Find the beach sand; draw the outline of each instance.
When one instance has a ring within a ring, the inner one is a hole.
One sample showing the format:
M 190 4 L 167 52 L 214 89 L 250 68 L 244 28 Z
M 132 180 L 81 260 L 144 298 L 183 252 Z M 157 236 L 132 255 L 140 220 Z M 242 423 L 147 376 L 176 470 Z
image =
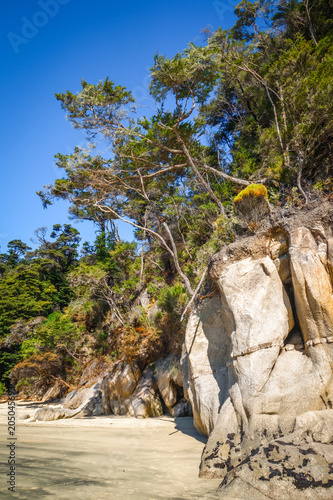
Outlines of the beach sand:
M 0 487 L 0 499 L 22 499 L 33 500 L 37 499 L 96 500 L 164 500 L 217 499 L 211 491 L 220 484 L 220 480 L 207 480 L 198 478 L 200 458 L 206 439 L 195 430 L 191 418 L 174 419 L 166 416 L 152 419 L 141 420 L 124 417 L 91 417 L 79 419 L 67 419 L 48 422 L 30 422 L 21 418 L 26 414 L 33 415 L 34 411 L 42 405 L 36 403 L 16 402 L 15 452 L 16 456 L 16 485 L 15 494 L 7 490 L 7 478 L 9 449 L 6 445 L 10 442 L 7 427 L 7 403 L 0 403 L 0 460 L 1 464 Z

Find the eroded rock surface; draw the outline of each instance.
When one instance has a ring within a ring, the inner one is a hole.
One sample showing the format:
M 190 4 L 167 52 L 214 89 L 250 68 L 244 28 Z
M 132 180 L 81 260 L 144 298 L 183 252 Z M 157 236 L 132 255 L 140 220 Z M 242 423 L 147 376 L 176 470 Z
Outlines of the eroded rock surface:
M 223 498 L 232 498 L 260 500 L 265 500 L 269 499 L 278 500 L 284 499 L 297 500 L 329 499 L 333 485 L 332 469 L 333 459 L 333 446 L 315 442 L 308 443 L 307 441 L 299 439 L 297 435 L 290 434 L 287 438 L 276 439 L 251 450 L 249 455 L 239 466 L 234 468 L 225 478 L 219 489 Z
M 154 375 L 157 382 L 157 386 L 162 399 L 171 416 L 179 417 L 184 416 L 192 416 L 192 411 L 191 406 L 188 401 L 184 397 L 184 392 L 183 388 L 184 382 L 179 358 L 173 355 L 169 355 L 166 359 L 157 361 L 155 365 Z
M 115 365 L 113 369 L 102 381 L 102 403 L 105 414 L 126 415 L 127 413 L 127 408 L 124 401 L 133 393 L 141 376 L 141 372 L 138 366 L 134 363 L 130 365 L 120 362 Z
M 134 392 L 123 402 L 128 414 L 137 418 L 157 417 L 162 415 L 163 413 L 161 402 L 157 390 L 157 386 L 152 370 L 146 368 L 143 373 L 141 378 L 138 383 Z

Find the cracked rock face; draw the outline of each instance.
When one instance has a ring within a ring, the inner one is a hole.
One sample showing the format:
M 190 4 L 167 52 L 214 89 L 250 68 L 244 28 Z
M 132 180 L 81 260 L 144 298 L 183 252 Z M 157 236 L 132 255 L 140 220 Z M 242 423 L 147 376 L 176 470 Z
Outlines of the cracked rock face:
M 231 341 L 226 332 L 223 323 L 221 298 L 216 293 L 210 300 L 205 302 L 194 311 L 189 319 L 181 363 L 184 374 L 184 394 L 191 403 L 193 412 L 194 424 L 198 431 L 206 435 L 210 434 L 214 428 L 221 406 L 228 395 L 228 390 L 235 381 L 230 368 Z
M 211 274 L 219 293 L 206 298 L 194 309 L 188 323 L 182 361 L 186 397 L 191 401 L 196 428 L 210 437 L 202 455 L 200 477 L 220 477 L 224 480 L 219 490 L 222 498 L 245 498 L 258 500 L 269 498 L 327 498 L 327 488 L 333 485 L 332 465 L 333 337 L 333 303 L 331 261 L 332 217 L 325 221 L 319 220 L 303 225 L 297 222 L 252 237 L 246 249 L 246 242 L 235 243 L 215 256 L 211 268 Z

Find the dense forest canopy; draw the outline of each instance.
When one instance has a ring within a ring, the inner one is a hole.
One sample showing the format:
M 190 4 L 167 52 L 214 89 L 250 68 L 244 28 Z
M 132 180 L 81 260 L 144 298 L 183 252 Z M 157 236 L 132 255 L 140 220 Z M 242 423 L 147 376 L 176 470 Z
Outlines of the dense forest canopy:
M 251 192 L 269 199 L 271 210 L 287 210 L 289 206 L 301 206 L 331 194 L 333 178 L 332 136 L 333 132 L 333 4 L 331 0 L 242 0 L 235 9 L 237 20 L 232 29 L 204 30 L 205 42 L 199 46 L 192 43 L 182 52 L 171 58 L 156 54 L 151 72 L 149 107 L 138 106 L 129 90 L 106 79 L 94 85 L 84 81 L 78 95 L 68 91 L 56 95 L 73 126 L 83 132 L 87 141 L 86 147 L 76 147 L 72 154 L 56 154 L 56 164 L 63 173 L 61 177 L 38 193 L 46 207 L 58 199 L 69 200 L 71 218 L 94 221 L 98 228 L 96 240 L 93 244 L 86 242 L 78 255 L 79 232 L 68 224 L 54 226 L 50 242 L 44 227 L 37 231 L 38 249 L 34 251 L 18 239 L 9 243 L 7 253 L 1 254 L 0 344 L 0 369 L 3 383 L 15 364 L 28 372 L 21 384 L 29 386 L 31 380 L 54 377 L 68 382 L 87 357 L 104 355 L 115 359 L 140 357 L 145 364 L 166 352 L 179 350 L 184 329 L 183 314 L 186 305 L 202 284 L 211 255 L 244 231 L 255 231 L 257 221 L 243 221 L 233 202 L 241 190 L 255 184 Z M 158 305 L 156 314 L 132 314 L 137 299 L 145 290 L 152 304 Z M 117 231 L 117 219 L 134 226 L 136 243 L 122 242 Z

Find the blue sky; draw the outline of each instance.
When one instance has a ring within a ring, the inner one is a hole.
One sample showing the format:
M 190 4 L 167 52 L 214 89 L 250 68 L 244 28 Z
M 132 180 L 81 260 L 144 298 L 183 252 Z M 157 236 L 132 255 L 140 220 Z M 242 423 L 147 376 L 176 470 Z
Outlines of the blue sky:
M 51 183 L 62 174 L 54 167 L 54 155 L 59 152 L 67 154 L 84 138 L 79 132 L 72 129 L 53 94 L 68 90 L 79 92 L 81 78 L 93 84 L 107 77 L 131 90 L 137 98 L 141 99 L 148 95 L 147 89 L 149 70 L 156 52 L 170 56 L 184 49 L 190 41 L 202 43 L 201 30 L 209 25 L 214 29 L 220 26 L 230 28 L 235 20 L 232 7 L 239 2 L 232 0 L 213 1 L 195 0 L 173 0 L 140 2 L 129 0 L 122 2 L 107 0 L 17 0 L 2 3 L 0 25 L 0 48 L 2 71 L 1 88 L 2 106 L 0 210 L 0 251 L 4 253 L 8 241 L 18 238 L 28 243 L 36 228 L 46 226 L 50 231 L 55 223 L 69 223 L 66 203 L 59 201 L 45 211 L 36 193 L 45 185 Z M 82 241 L 93 241 L 95 228 L 92 223 L 72 223 L 81 233 Z M 131 230 L 120 226 L 121 237 L 131 239 Z

